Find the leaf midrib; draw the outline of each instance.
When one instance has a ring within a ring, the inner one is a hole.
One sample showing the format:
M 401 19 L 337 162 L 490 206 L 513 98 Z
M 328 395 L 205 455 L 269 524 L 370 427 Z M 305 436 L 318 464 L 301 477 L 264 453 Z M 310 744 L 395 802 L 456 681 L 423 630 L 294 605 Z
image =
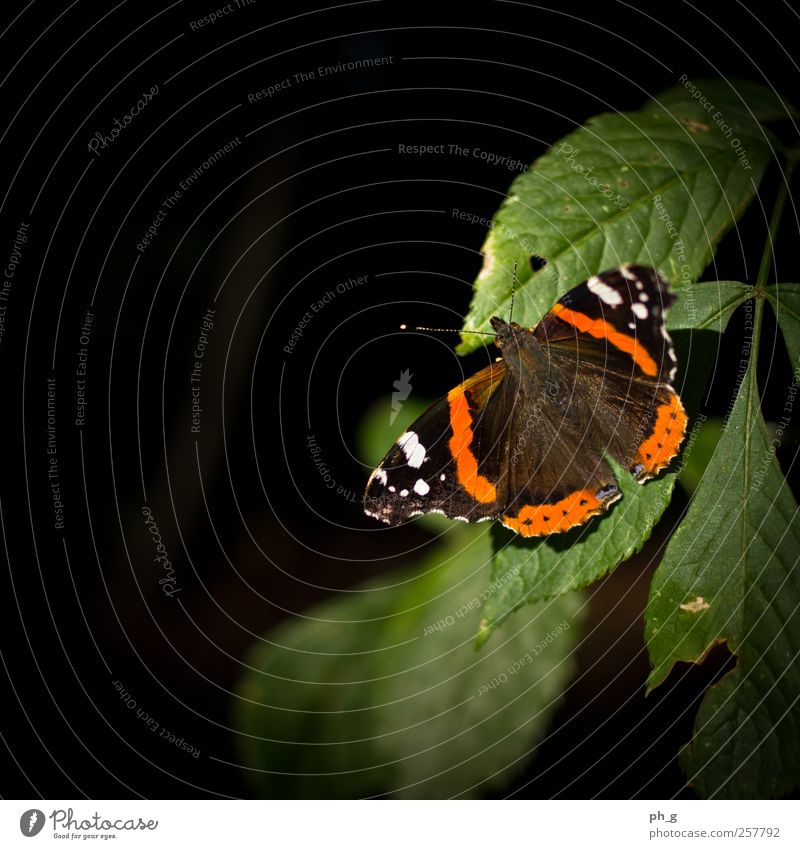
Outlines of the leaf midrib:
M 775 287 L 771 287 L 766 290 L 766 295 L 775 309 L 776 317 L 779 317 L 779 310 L 789 313 L 790 316 L 800 323 L 800 313 L 790 307 L 786 302 L 779 299 L 779 294 L 776 290 L 775 292 L 769 290 L 775 290 Z M 800 291 L 789 291 L 793 294 L 800 294 Z
M 750 294 L 747 290 L 741 297 L 735 296 L 733 300 L 723 306 L 709 317 L 695 325 L 688 325 L 684 327 L 669 327 L 669 330 L 676 331 L 683 331 L 687 330 L 698 331 L 705 329 L 719 319 L 721 319 L 725 314 L 734 312 L 739 306 L 750 298 Z M 725 328 L 722 327 L 723 333 Z
M 752 424 L 754 420 L 753 409 L 753 398 L 757 391 L 755 384 L 755 374 L 757 355 L 757 344 L 751 346 L 750 360 L 746 376 L 747 390 L 744 437 L 745 443 L 743 457 L 742 502 L 743 506 L 741 528 L 740 560 L 742 572 L 742 603 L 737 605 L 738 633 L 738 639 L 745 633 L 745 622 L 744 601 L 747 597 L 748 589 L 748 574 L 747 563 L 748 541 L 748 527 L 750 523 L 750 515 L 751 503 L 748 497 L 750 477 L 750 459 L 749 452 L 752 440 Z

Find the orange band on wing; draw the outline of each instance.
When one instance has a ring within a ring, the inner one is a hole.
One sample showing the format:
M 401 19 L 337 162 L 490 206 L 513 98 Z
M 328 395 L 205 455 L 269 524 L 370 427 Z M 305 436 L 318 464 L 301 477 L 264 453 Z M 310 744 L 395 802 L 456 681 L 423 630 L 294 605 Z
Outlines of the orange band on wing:
M 450 423 L 453 434 L 449 442 L 449 449 L 456 463 L 457 477 L 458 481 L 468 493 L 479 502 L 487 504 L 496 500 L 496 488 L 488 479 L 478 474 L 478 463 L 470 448 L 473 439 L 472 416 L 469 410 L 466 394 L 461 385 L 448 392 L 448 400 L 450 407 Z
M 524 536 L 539 536 L 565 531 L 584 522 L 601 512 L 609 500 L 601 501 L 591 490 L 579 490 L 554 503 L 535 506 L 526 505 L 520 509 L 516 517 L 503 516 L 501 520 L 506 527 Z
M 638 463 L 643 464 L 645 473 L 649 476 L 655 475 L 662 469 L 667 466 L 670 461 L 678 452 L 686 431 L 687 417 L 680 399 L 677 394 L 671 392 L 671 397 L 669 402 L 658 407 L 653 433 L 638 449 L 636 457 Z
M 615 330 L 613 326 L 602 319 L 592 319 L 581 313 L 567 308 L 560 304 L 556 304 L 550 311 L 560 319 L 573 326 L 580 331 L 599 339 L 606 339 L 620 350 L 630 355 L 634 361 L 646 375 L 653 376 L 658 375 L 658 366 L 643 346 L 639 344 L 635 338 Z

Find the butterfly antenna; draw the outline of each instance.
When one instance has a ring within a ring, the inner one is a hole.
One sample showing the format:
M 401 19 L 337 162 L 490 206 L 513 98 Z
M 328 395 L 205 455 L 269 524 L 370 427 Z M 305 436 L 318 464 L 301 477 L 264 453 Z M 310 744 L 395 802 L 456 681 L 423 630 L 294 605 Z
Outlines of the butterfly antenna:
M 517 262 L 515 260 L 512 279 L 512 286 L 511 301 L 509 319 L 509 324 L 513 316 L 513 312 L 515 292 L 516 284 L 517 266 Z
M 495 333 L 483 331 L 465 330 L 460 330 L 453 328 L 436 328 L 417 326 L 410 328 L 405 323 L 399 326 L 401 330 L 410 330 L 441 333 L 453 332 L 454 333 L 471 333 L 475 334 L 495 336 Z

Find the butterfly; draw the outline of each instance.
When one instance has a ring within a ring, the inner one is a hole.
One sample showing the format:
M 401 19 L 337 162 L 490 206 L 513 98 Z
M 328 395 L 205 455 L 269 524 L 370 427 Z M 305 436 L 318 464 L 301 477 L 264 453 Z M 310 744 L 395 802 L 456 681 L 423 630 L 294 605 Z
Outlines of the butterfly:
M 606 456 L 610 456 L 641 484 L 657 475 L 678 453 L 686 432 L 687 415 L 674 385 L 678 362 L 665 323 L 665 312 L 676 299 L 666 282 L 654 268 L 629 263 L 589 278 L 562 297 L 532 330 L 494 316 L 490 322 L 502 356 L 436 401 L 396 442 L 370 477 L 363 500 L 366 514 L 392 525 L 424 513 L 436 513 L 467 522 L 499 519 L 505 526 L 527 538 L 570 530 L 607 510 L 622 495 Z

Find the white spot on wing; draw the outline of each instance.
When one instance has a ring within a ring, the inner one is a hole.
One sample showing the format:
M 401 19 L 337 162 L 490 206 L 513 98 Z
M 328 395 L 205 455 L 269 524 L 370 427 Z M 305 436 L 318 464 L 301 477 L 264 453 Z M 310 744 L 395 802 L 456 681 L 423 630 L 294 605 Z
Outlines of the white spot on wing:
M 391 485 L 388 488 L 389 491 L 393 493 L 397 490 L 396 489 L 395 486 Z
M 623 299 L 620 293 L 611 287 L 604 283 L 597 277 L 594 276 L 587 281 L 588 289 L 607 305 L 612 306 L 617 306 L 623 303 Z
M 444 481 L 446 479 L 446 475 L 445 474 L 441 474 L 440 477 L 440 481 Z
M 408 465 L 414 468 L 420 468 L 426 457 L 426 448 L 420 444 L 417 434 L 412 431 L 407 431 L 398 438 L 397 444 L 402 450 L 406 458 Z
M 642 320 L 646 319 L 648 315 L 648 311 L 647 307 L 643 304 L 639 303 L 634 303 L 631 307 L 633 312 L 636 317 Z
M 370 478 L 369 484 L 374 480 L 378 480 L 384 487 L 387 483 L 387 475 L 385 470 L 378 466 L 373 472 Z
M 414 492 L 421 496 L 427 495 L 431 487 L 422 479 L 418 479 L 415 483 L 413 488 Z
M 405 489 L 402 489 L 399 494 L 402 497 L 407 497 L 409 494 L 409 490 Z

